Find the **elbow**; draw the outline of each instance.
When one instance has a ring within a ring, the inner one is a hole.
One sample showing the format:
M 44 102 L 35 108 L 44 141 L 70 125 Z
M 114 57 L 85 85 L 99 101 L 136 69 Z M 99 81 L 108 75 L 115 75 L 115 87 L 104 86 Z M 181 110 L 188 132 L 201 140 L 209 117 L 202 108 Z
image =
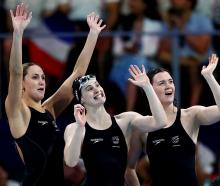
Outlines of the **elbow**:
M 69 167 L 75 167 L 78 163 L 78 161 L 76 160 L 71 159 L 73 158 L 64 157 L 65 164 Z
M 166 120 L 163 124 L 165 125 L 162 127 L 168 127 L 170 124 L 167 118 Z
M 64 149 L 64 161 L 66 165 L 70 167 L 74 167 L 78 164 L 79 158 L 73 158 L 75 157 L 68 155 L 71 153 L 67 152 L 67 149 Z
M 75 167 L 76 166 L 78 162 L 76 161 L 66 161 L 65 159 L 65 164 L 69 167 Z
M 162 120 L 160 123 L 161 128 L 169 127 L 168 126 L 169 124 L 168 119 L 164 119 L 166 120 Z

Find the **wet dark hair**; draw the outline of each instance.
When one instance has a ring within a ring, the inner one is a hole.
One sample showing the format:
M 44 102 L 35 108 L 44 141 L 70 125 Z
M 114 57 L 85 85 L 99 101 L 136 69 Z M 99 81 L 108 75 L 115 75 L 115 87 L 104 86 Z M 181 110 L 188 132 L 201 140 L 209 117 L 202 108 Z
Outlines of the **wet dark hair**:
M 73 81 L 72 87 L 74 98 L 74 102 L 76 103 L 80 103 L 81 101 L 81 95 L 80 84 L 79 79 L 82 77 L 79 77 Z
M 88 82 L 88 80 L 97 78 L 94 76 L 96 75 L 90 74 L 89 75 L 81 76 L 77 78 L 73 81 L 72 87 L 74 98 L 75 103 L 81 103 L 81 89 L 83 84 L 87 82 Z
M 152 85 L 153 82 L 153 79 L 155 75 L 161 72 L 168 72 L 170 75 L 169 71 L 163 68 L 159 67 L 160 68 L 156 68 L 148 71 L 147 74 Z
M 28 69 L 32 66 L 37 66 L 41 67 L 39 65 L 32 62 L 27 62 L 29 63 L 24 63 L 23 66 L 23 79 L 24 79 L 28 72 Z

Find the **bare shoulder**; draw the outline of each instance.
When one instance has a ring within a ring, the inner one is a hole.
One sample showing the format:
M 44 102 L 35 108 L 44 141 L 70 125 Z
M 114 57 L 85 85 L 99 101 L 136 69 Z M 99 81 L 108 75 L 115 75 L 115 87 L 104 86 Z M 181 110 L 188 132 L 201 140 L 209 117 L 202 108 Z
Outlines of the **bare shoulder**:
M 6 112 L 11 133 L 14 138 L 18 138 L 24 135 L 28 127 L 30 121 L 31 115 L 30 109 L 28 107 L 24 102 L 21 102 L 21 106 L 20 104 L 16 109 L 11 109 L 11 107 L 7 105 L 7 101 L 5 104 Z
M 129 120 L 134 118 L 135 117 L 141 116 L 142 115 L 136 112 L 130 111 L 128 112 L 124 112 L 120 114 L 116 115 L 115 114 L 115 118 L 120 120 L 121 119 L 128 119 Z
M 181 109 L 181 117 L 193 117 L 203 108 L 205 107 L 198 105 L 196 105 L 185 109 Z
M 119 125 L 123 132 L 125 134 L 129 133 L 129 130 L 128 129 L 132 127 L 130 127 L 133 120 L 138 117 L 141 116 L 139 113 L 134 112 L 130 111 L 132 112 L 125 112 L 115 116 L 116 121 L 118 125 Z

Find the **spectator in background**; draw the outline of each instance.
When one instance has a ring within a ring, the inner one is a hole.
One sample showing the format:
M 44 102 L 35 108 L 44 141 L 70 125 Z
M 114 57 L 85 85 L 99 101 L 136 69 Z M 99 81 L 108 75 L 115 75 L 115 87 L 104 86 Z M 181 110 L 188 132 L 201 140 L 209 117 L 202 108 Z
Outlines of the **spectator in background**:
M 9 177 L 7 169 L 5 165 L 1 162 L 0 163 L 0 186 L 18 186 L 20 185 L 17 181 L 9 179 Z
M 119 10 L 119 6 L 120 0 L 93 0 L 92 2 L 88 0 L 62 0 L 62 4 L 60 6 L 60 10 L 67 14 L 67 15 L 72 22 L 74 29 L 74 31 L 79 32 L 84 32 L 88 30 L 84 20 L 87 13 L 93 11 L 97 13 L 98 15 L 102 16 L 104 21 L 106 22 L 106 26 L 105 31 L 109 32 L 114 31 L 116 25 L 118 21 Z M 93 60 L 88 71 L 91 73 L 97 74 L 97 76 L 101 83 L 105 81 L 109 70 L 109 66 L 111 65 L 111 57 L 112 37 L 108 36 L 109 37 L 103 37 L 99 38 L 96 48 Z M 68 60 L 75 58 L 78 54 L 77 55 L 78 49 L 83 43 L 84 37 L 79 37 L 74 39 L 73 47 L 69 54 L 67 62 L 65 76 L 68 76 L 69 70 L 68 70 L 73 64 Z
M 212 20 L 213 25 L 216 32 L 219 32 L 220 30 L 220 1 L 218 0 L 198 0 L 198 2 L 195 11 L 208 17 Z M 218 33 L 214 35 L 212 35 L 212 41 L 213 47 L 217 55 L 220 55 L 220 44 L 219 46 L 220 40 L 220 34 Z M 217 73 L 216 71 L 216 77 L 218 81 L 220 77 L 218 74 L 219 74 L 219 69 Z
M 175 29 L 179 31 L 179 36 L 178 51 L 178 60 L 181 66 L 181 72 L 185 74 L 189 74 L 190 87 L 191 91 L 189 91 L 191 94 L 188 102 L 186 94 L 182 96 L 181 102 L 183 107 L 186 107 L 190 105 L 194 105 L 199 102 L 200 96 L 202 89 L 202 82 L 199 75 L 199 70 L 202 64 L 207 63 L 207 59 L 212 49 L 211 36 L 208 32 L 213 32 L 213 26 L 211 20 L 207 17 L 196 13 L 194 10 L 197 0 L 170 0 L 171 6 L 166 13 L 164 26 L 163 27 L 163 31 L 167 33 Z M 160 46 L 157 56 L 158 62 L 163 66 L 169 69 L 172 61 L 172 36 L 166 36 L 161 39 Z M 189 32 L 201 32 L 201 35 L 193 35 Z M 182 79 L 182 88 L 184 89 L 183 85 L 185 84 L 186 78 Z
M 160 19 L 159 18 L 156 1 L 154 1 L 154 7 L 151 0 L 129 0 L 127 1 L 130 14 L 125 15 L 121 15 L 117 30 L 127 32 L 134 32 L 134 35 L 124 36 L 116 36 L 114 40 L 114 60 L 109 79 L 117 85 L 125 97 L 126 101 L 126 111 L 135 110 L 135 108 L 138 96 L 137 95 L 137 87 L 128 82 L 129 74 L 127 70 L 131 64 L 135 64 L 139 66 L 143 63 L 148 70 L 156 66 L 154 58 L 158 48 L 159 40 L 159 36 L 155 35 L 149 35 L 143 32 L 150 32 L 148 33 L 160 32 L 162 28 L 162 24 L 156 19 Z

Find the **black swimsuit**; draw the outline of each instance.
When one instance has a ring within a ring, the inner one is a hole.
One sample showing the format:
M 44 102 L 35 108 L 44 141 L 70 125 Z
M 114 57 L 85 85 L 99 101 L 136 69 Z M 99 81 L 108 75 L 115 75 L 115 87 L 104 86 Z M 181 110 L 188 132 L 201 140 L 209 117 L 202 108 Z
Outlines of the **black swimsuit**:
M 147 139 L 147 152 L 149 157 L 150 163 L 150 169 L 152 180 L 152 186 L 197 186 L 197 181 L 195 169 L 195 153 L 196 147 L 194 143 L 184 129 L 181 123 L 180 118 L 181 112 L 178 110 L 176 119 L 172 126 L 168 128 L 157 130 L 159 131 L 151 132 L 149 133 Z
M 82 157 L 84 161 L 87 172 L 87 176 L 85 181 L 84 186 L 124 186 L 124 176 L 126 168 L 127 162 L 127 145 L 123 134 L 120 128 L 116 122 L 114 117 L 112 117 L 112 126 L 105 130 L 97 130 L 90 127 L 87 122 L 85 126 L 86 130 L 82 148 Z
M 63 158 L 64 140 L 62 135 L 60 131 L 57 127 L 55 122 L 51 114 L 47 110 L 44 114 L 32 108 L 30 108 L 31 113 L 31 117 L 30 122 L 28 128 L 26 132 L 21 138 L 15 139 L 18 145 L 22 152 L 26 168 L 25 175 L 22 185 L 25 186 L 47 186 L 51 185 L 56 186 L 63 186 L 64 181 L 63 164 Z

